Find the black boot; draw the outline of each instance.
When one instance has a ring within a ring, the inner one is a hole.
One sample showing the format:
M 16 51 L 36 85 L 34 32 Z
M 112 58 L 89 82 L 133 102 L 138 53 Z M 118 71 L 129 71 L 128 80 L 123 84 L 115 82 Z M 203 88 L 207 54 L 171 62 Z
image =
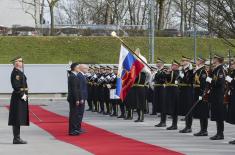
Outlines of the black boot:
M 132 114 L 132 110 L 130 108 L 127 112 L 127 114 L 125 118 L 123 119 L 126 120 L 132 120 L 133 119 Z
M 185 120 L 185 123 L 186 127 L 184 129 L 179 131 L 179 133 L 191 133 L 192 131 L 191 127 L 192 125 L 192 116 L 188 116 Z
M 167 130 L 177 130 L 178 129 L 177 124 L 178 120 L 178 116 L 174 115 L 172 117 L 172 126 L 168 127 Z
M 207 118 L 205 119 L 200 119 L 200 124 L 201 128 L 200 132 L 194 134 L 194 136 L 208 136 L 207 127 L 208 126 L 208 122 Z
M 133 122 L 140 122 L 141 115 L 141 111 L 138 109 L 137 108 L 138 119 Z
M 155 127 L 166 127 L 166 114 L 161 114 L 161 120 L 159 124 L 155 125 Z
M 231 141 L 230 140 L 229 144 L 235 145 L 235 140 Z
M 192 131 L 192 129 L 185 127 L 184 129 L 179 131 L 179 133 L 191 133 Z
M 140 122 L 144 122 L 144 114 L 145 114 L 143 109 L 142 111 L 141 109 L 140 114 Z
M 13 144 L 27 144 L 27 142 L 22 140 L 20 137 L 20 126 L 13 126 L 13 136 L 14 134 Z
M 224 139 L 224 135 L 220 133 L 221 134 L 216 134 L 215 136 L 211 137 L 210 136 L 210 140 L 223 140 Z
M 125 116 L 126 115 L 122 114 L 121 115 L 116 118 L 124 118 Z
M 209 138 L 212 140 L 223 140 L 224 138 L 224 133 L 223 135 L 224 129 L 224 122 L 222 121 L 218 121 L 216 122 L 217 128 L 217 134 L 214 136 Z

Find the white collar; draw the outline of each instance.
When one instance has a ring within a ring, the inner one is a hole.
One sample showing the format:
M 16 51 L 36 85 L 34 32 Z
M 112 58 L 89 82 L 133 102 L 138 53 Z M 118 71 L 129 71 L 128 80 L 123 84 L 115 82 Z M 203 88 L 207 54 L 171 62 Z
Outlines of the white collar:
M 84 73 L 80 71 L 81 74 L 84 75 L 86 75 Z
M 77 76 L 78 73 L 74 71 L 72 71 L 73 74 Z

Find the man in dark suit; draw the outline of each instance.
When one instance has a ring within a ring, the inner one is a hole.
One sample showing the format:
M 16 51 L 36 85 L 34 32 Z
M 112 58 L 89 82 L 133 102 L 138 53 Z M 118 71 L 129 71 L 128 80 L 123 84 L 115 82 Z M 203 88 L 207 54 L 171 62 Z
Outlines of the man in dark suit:
M 79 84 L 79 100 L 78 111 L 79 127 L 79 133 L 84 133 L 85 131 L 85 130 L 81 128 L 81 125 L 84 113 L 85 107 L 85 103 L 88 98 L 88 91 L 87 80 L 85 76 L 85 75 L 88 71 L 89 67 L 88 66 L 84 64 L 80 64 L 79 67 L 79 71 L 77 75 L 78 80 Z
M 87 87 L 87 83 L 86 79 L 84 75 L 87 71 L 88 69 L 86 65 L 80 65 L 77 63 L 73 63 L 71 66 L 71 72 L 68 78 L 68 96 L 67 100 L 68 100 L 70 106 L 69 121 L 69 135 L 74 136 L 78 135 L 84 132 L 81 128 L 81 124 L 83 117 L 85 105 L 85 100 L 87 100 L 88 94 Z

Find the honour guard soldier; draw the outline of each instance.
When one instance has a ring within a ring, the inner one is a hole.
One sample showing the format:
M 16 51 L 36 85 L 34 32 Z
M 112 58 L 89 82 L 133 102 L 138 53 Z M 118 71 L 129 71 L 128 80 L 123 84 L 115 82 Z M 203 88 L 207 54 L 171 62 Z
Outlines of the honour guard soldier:
M 152 109 L 150 115 L 157 115 L 156 108 L 154 101 L 154 79 L 156 72 L 157 74 L 158 68 L 154 66 L 151 66 L 151 78 L 148 89 L 147 94 L 148 98 L 148 102 L 151 103 L 152 103 Z
M 207 129 L 208 125 L 209 111 L 209 107 L 207 102 L 203 100 L 203 96 L 205 95 L 206 87 L 206 79 L 208 74 L 205 67 L 205 62 L 206 60 L 201 57 L 198 57 L 196 64 L 196 68 L 194 72 L 194 104 L 198 103 L 197 104 L 194 110 L 193 114 L 194 118 L 196 118 L 200 119 L 200 124 L 201 130 L 197 133 L 193 135 L 196 136 L 207 136 L 208 134 Z
M 180 92 L 178 110 L 178 114 L 184 116 L 185 116 L 192 106 L 193 104 L 193 80 L 194 76 L 193 71 L 193 67 L 191 63 L 191 59 L 187 57 L 183 56 L 182 57 L 181 62 L 183 67 L 181 71 L 180 69 L 179 76 L 179 86 Z M 180 133 L 188 133 L 192 132 L 191 125 L 192 127 L 192 115 L 190 115 L 186 118 L 185 123 L 185 128 L 182 130 L 180 130 Z
M 144 113 L 146 106 L 146 99 L 145 84 L 148 83 L 151 77 L 151 73 L 150 70 L 148 70 L 146 66 L 145 66 L 141 72 L 137 77 L 133 86 L 133 104 L 132 109 L 135 109 L 136 107 L 138 116 L 137 120 L 134 121 L 136 122 L 143 122 L 144 120 Z M 146 58 L 141 55 L 139 49 L 136 49 L 135 53 L 139 56 L 142 60 L 143 61 L 147 63 L 147 62 Z
M 89 72 L 85 75 L 88 82 L 88 98 L 87 103 L 88 101 L 88 106 L 89 108 L 85 111 L 92 111 L 93 110 L 93 106 L 92 99 L 93 98 L 92 95 L 93 95 L 92 90 L 92 83 L 91 79 L 93 74 L 95 74 L 93 72 L 93 68 L 91 65 L 89 68 Z
M 226 80 L 229 84 L 229 93 L 228 91 L 229 97 L 229 102 L 228 106 L 227 117 L 226 122 L 231 123 L 229 124 L 234 124 L 235 126 L 235 63 L 234 59 L 231 63 L 230 61 L 231 66 L 232 67 L 230 67 L 232 71 L 231 71 L 230 75 L 226 76 Z M 235 144 L 235 140 L 231 141 L 230 140 L 229 144 Z
M 177 125 L 178 119 L 178 115 L 177 109 L 179 101 L 179 97 L 178 80 L 177 82 L 179 75 L 179 69 L 180 63 L 175 60 L 173 60 L 171 67 L 166 73 L 165 75 L 166 79 L 165 84 L 166 98 L 165 102 L 166 106 L 166 114 L 171 115 L 172 117 L 172 124 L 171 126 L 166 129 L 168 130 L 176 130 L 178 129 Z
M 133 108 L 132 103 L 133 105 L 134 91 L 134 87 L 132 87 L 127 94 L 127 95 L 123 102 L 125 106 L 126 107 L 124 120 L 132 120 L 133 118 L 133 111 L 132 106 Z
M 93 108 L 92 112 L 96 112 L 100 111 L 98 109 L 98 92 L 97 83 L 98 79 L 99 69 L 96 65 L 94 68 L 94 73 L 91 78 L 90 83 L 91 81 L 91 88 L 92 96 L 91 94 L 92 100 L 92 101 L 94 109 Z
M 29 126 L 29 118 L 28 99 L 28 92 L 27 79 L 24 73 L 24 63 L 22 57 L 17 57 L 11 61 L 14 63 L 14 68 L 11 74 L 11 82 L 13 90 L 13 92 L 11 98 L 9 116 L 9 121 L 8 125 L 13 126 L 13 136 L 14 134 L 13 144 L 27 144 L 27 142 L 22 140 L 20 136 L 20 126 Z
M 112 115 L 111 113 L 110 116 L 117 116 L 118 114 L 118 106 L 121 100 L 115 95 L 116 91 L 116 87 L 117 75 L 117 68 L 115 67 L 113 67 L 113 71 L 110 76 L 110 81 L 108 85 L 106 86 L 109 88 L 110 92 L 110 99 L 112 111 Z M 123 115 L 124 117 L 124 113 L 122 113 Z
M 105 114 L 104 103 L 105 102 L 104 99 L 104 88 L 103 86 L 105 78 L 105 69 L 102 65 L 100 68 L 100 73 L 98 77 L 97 86 L 98 100 L 100 105 L 100 109 L 99 113 Z
M 103 86 L 103 95 L 106 109 L 107 110 L 103 113 L 106 115 L 108 115 L 112 114 L 110 112 L 110 92 L 108 87 L 106 86 L 110 83 L 111 75 L 111 68 L 110 66 L 106 66 L 105 71 Z
M 152 105 L 156 106 L 154 108 L 156 112 L 161 113 L 161 120 L 159 124 L 155 125 L 155 127 L 164 127 L 166 126 L 166 122 L 165 105 L 165 75 L 164 64 L 165 62 L 159 58 L 157 60 L 157 66 L 158 70 L 155 75 L 153 80 L 154 82 L 154 93 L 153 98 L 154 104 Z
M 219 140 L 224 139 L 224 122 L 226 114 L 226 106 L 224 103 L 225 86 L 225 82 L 226 72 L 223 66 L 224 59 L 223 57 L 218 55 L 214 55 L 213 60 L 214 69 L 213 70 L 212 75 L 211 77 L 207 77 L 206 81 L 209 83 L 210 83 L 211 87 L 209 96 L 209 100 L 211 105 L 211 119 L 212 121 L 216 121 L 217 128 L 217 132 L 216 135 L 210 138 L 212 140 Z

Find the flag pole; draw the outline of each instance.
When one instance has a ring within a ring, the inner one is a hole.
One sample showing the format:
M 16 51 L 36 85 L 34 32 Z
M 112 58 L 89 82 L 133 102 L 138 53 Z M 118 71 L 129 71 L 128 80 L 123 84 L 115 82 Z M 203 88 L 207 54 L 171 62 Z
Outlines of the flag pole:
M 139 59 L 140 59 L 142 63 L 144 63 L 151 71 L 152 69 L 145 61 L 144 62 L 142 58 L 139 58 L 141 57 L 137 55 L 124 41 L 118 36 L 117 36 L 116 32 L 113 31 L 111 34 L 111 36 L 112 36 L 120 40 L 123 45 L 133 54 Z

